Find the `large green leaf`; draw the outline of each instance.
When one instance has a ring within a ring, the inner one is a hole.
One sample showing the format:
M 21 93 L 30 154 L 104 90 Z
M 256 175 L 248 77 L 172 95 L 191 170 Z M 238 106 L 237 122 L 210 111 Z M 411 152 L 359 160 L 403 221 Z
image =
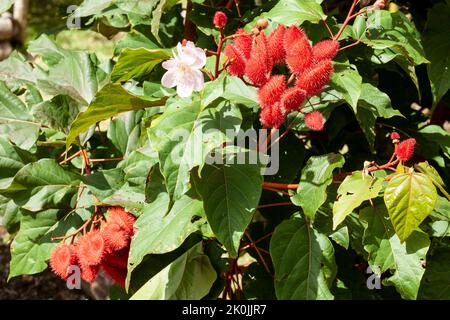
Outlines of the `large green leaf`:
M 3 81 L 0 81 L 0 137 L 7 138 L 23 149 L 30 149 L 37 140 L 39 133 L 40 124 L 34 121 L 33 117 L 25 104 L 15 95 L 11 92 Z
M 11 8 L 14 3 L 15 0 L 3 0 L 1 4 L 0 5 L 0 14 L 1 14 L 7 11 Z
M 24 211 L 21 219 L 20 230 L 11 246 L 11 257 L 9 279 L 24 274 L 35 274 L 44 271 L 47 267 L 46 261 L 50 258 L 51 252 L 58 243 L 51 240 L 52 237 L 60 236 L 68 234 L 73 231 L 82 224 L 82 219 L 76 214 L 70 214 L 65 219 L 61 219 L 62 212 L 55 209 L 51 209 L 35 213 Z
M 169 205 L 169 199 L 167 194 L 160 194 L 158 199 L 153 203 L 145 207 L 143 213 L 138 219 L 134 225 L 136 231 L 131 242 L 129 258 L 129 272 L 139 265 L 146 255 L 167 253 L 176 249 L 182 244 L 191 233 L 199 230 L 200 226 L 206 222 L 202 202 L 198 200 L 185 196 L 174 203 L 169 212 L 167 212 Z
M 143 109 L 126 112 L 121 114 L 111 121 L 107 132 L 107 136 L 118 150 L 124 155 L 126 155 L 137 148 L 140 144 L 141 130 L 141 119 L 144 113 Z
M 450 37 L 447 31 L 450 27 L 450 6 L 442 3 L 438 3 L 429 11 L 426 29 L 424 36 L 424 46 L 427 58 L 431 62 L 428 66 L 428 75 L 430 80 L 433 96 L 434 105 L 437 104 L 450 88 Z
M 33 155 L 13 145 L 8 141 L 0 136 L 0 189 L 7 188 L 11 183 L 16 173 L 24 166 L 30 162 L 32 162 L 36 159 Z
M 383 283 L 387 285 L 394 285 L 404 299 L 416 299 L 422 277 L 425 271 L 423 264 L 430 244 L 430 240 L 426 234 L 420 231 L 414 231 L 406 241 L 402 242 L 396 234 L 390 220 L 385 206 L 381 204 L 374 207 L 367 207 L 360 212 L 360 218 L 367 223 L 364 233 L 363 242 L 364 248 L 369 254 L 368 262 L 373 272 L 379 276 L 388 271 L 394 271 L 393 275 L 383 280 Z
M 376 136 L 375 125 L 377 117 L 388 118 L 396 116 L 403 116 L 400 112 L 392 108 L 390 99 L 388 95 L 382 92 L 374 86 L 365 82 L 361 88 L 361 94 L 357 106 L 356 117 L 367 139 L 372 150 L 373 150 Z
M 419 131 L 419 132 L 426 140 L 437 143 L 448 158 L 450 158 L 450 133 L 446 131 L 441 127 L 437 125 L 428 125 Z
M 206 157 L 210 151 L 226 142 L 232 141 L 227 135 L 227 131 L 238 132 L 242 119 L 239 108 L 227 101 L 217 101 L 204 109 L 199 101 L 195 101 L 188 106 L 167 110 L 158 120 L 157 124 L 149 130 L 150 141 L 159 154 L 161 171 L 165 177 L 169 194 L 175 199 L 179 199 L 189 188 L 189 171 L 194 167 L 203 165 Z
M 437 196 L 437 192 L 432 180 L 422 173 L 408 172 L 410 173 L 397 174 L 392 177 L 385 190 L 384 199 L 395 231 L 401 241 L 405 241 L 411 234 L 431 212 L 435 207 Z
M 333 206 L 333 230 L 335 230 L 340 223 L 356 208 L 361 205 L 365 201 L 377 197 L 382 187 L 382 180 L 368 175 L 364 175 L 361 171 L 357 171 L 346 177 L 338 189 L 338 199 Z
M 207 255 L 203 253 L 202 243 L 199 243 L 174 261 L 152 278 L 131 297 L 132 300 L 197 300 L 203 298 L 210 290 L 217 277 L 217 275 Z
M 123 112 L 151 107 L 160 106 L 164 104 L 165 99 L 160 99 L 147 97 L 145 98 L 134 95 L 125 89 L 119 84 L 111 84 L 106 86 L 101 90 L 97 94 L 87 110 L 79 114 L 72 125 L 66 141 L 67 148 L 75 139 L 78 135 L 84 132 L 96 123 L 109 118 Z
M 440 250 L 427 259 L 426 268 L 419 291 L 419 299 L 434 300 L 450 300 L 450 252 L 442 250 Z
M 229 147 L 225 151 L 226 160 L 224 164 L 217 163 L 205 165 L 201 171 L 200 178 L 196 179 L 195 185 L 202 197 L 206 216 L 212 230 L 220 242 L 225 246 L 232 257 L 237 257 L 241 238 L 245 230 L 250 222 L 258 204 L 262 189 L 263 179 L 261 173 L 261 166 L 257 163 L 252 164 L 249 160 L 253 156 L 257 157 L 256 153 L 241 151 L 231 152 Z M 243 157 L 247 161 L 240 161 Z
M 351 106 L 355 113 L 357 113 L 357 105 L 361 94 L 362 88 L 362 78 L 359 74 L 355 66 L 347 63 L 335 63 L 334 66 L 335 71 L 332 76 L 330 83 L 330 87 L 335 90 L 342 95 L 346 102 Z
M 278 299 L 298 299 L 315 300 L 334 299 L 328 287 L 326 277 L 327 275 L 331 276 L 333 268 L 330 268 L 333 264 L 334 257 L 330 255 L 335 252 L 325 249 L 331 245 L 328 239 L 309 226 L 306 222 L 297 215 L 281 223 L 275 230 L 270 243 L 270 251 L 275 271 L 275 285 L 276 295 Z M 320 266 L 323 262 L 324 266 Z
M 317 23 L 327 18 L 323 11 L 321 5 L 320 6 L 321 1 L 311 0 L 281 0 L 269 11 L 267 13 L 263 13 L 259 18 L 264 17 L 281 24 L 289 25 L 296 24 L 301 25 L 305 21 L 309 21 L 313 23 Z M 254 21 L 250 25 L 254 26 Z
M 68 208 L 73 195 L 77 194 L 80 180 L 79 175 L 65 170 L 52 159 L 42 159 L 37 162 L 29 163 L 18 171 L 10 185 L 5 189 L 0 190 L 3 193 L 14 199 L 14 201 L 24 209 L 34 212 L 50 208 Z
M 311 157 L 302 171 L 300 182 L 296 195 L 291 198 L 292 202 L 302 208 L 306 216 L 313 220 L 317 211 L 326 200 L 327 196 L 326 189 L 331 184 L 333 176 L 332 175 L 334 169 L 343 167 L 345 161 L 343 155 L 331 153 L 327 155 Z
M 121 53 L 116 64 L 113 69 L 111 76 L 111 80 L 114 82 L 121 82 L 126 81 L 132 78 L 139 78 L 149 74 L 157 64 L 171 57 L 170 52 L 166 49 L 151 49 L 141 48 L 135 49 L 125 48 Z

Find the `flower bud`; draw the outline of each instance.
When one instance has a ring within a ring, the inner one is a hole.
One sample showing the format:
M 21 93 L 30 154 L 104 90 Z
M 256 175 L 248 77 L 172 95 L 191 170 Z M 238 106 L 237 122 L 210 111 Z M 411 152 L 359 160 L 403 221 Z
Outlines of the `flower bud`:
M 226 26 L 228 19 L 226 15 L 226 14 L 221 11 L 217 11 L 214 16 L 213 19 L 213 23 L 216 28 L 221 29 L 222 29 Z
M 257 19 L 256 27 L 260 29 L 264 29 L 268 27 L 269 22 L 268 19 L 263 18 L 258 20 Z

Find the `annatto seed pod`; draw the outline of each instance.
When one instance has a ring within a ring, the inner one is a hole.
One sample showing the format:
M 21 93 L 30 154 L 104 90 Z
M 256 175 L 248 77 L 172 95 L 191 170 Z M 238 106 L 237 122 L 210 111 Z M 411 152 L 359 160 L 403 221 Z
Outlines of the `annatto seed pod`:
M 62 243 L 55 247 L 52 252 L 50 259 L 50 266 L 53 272 L 60 277 L 65 280 L 69 277 L 69 267 L 77 264 L 77 259 L 75 250 L 75 246 L 71 244 L 66 244 Z
M 245 74 L 249 80 L 253 84 L 257 86 L 261 86 L 269 79 L 270 73 L 272 69 L 273 64 L 268 51 L 268 46 L 267 39 L 264 33 L 260 33 L 255 39 L 255 44 L 253 47 L 250 58 L 247 62 L 245 72 Z
M 281 104 L 277 102 L 277 103 L 262 109 L 260 116 L 260 121 L 262 125 L 266 128 L 278 128 L 281 126 L 285 119 L 285 115 L 281 110 L 280 105 Z
M 411 159 L 414 153 L 414 149 L 415 147 L 416 141 L 413 137 L 409 139 L 405 140 L 395 145 L 395 153 L 399 159 L 403 161 L 407 161 Z
M 119 225 L 125 230 L 128 234 L 133 235 L 134 230 L 133 227 L 135 220 L 136 222 L 136 217 L 133 215 L 125 211 L 123 208 L 119 207 L 111 207 L 113 208 L 109 208 L 107 212 L 108 214 L 107 218 L 107 222 L 117 223 Z
M 286 88 L 286 83 L 284 75 L 274 75 L 258 90 L 258 99 L 262 108 L 269 107 L 280 101 L 281 96 L 284 92 Z
M 103 238 L 99 231 L 95 230 L 82 236 L 77 239 L 76 248 L 76 253 L 81 266 L 94 266 L 100 264 L 105 252 L 105 243 Z
M 318 111 L 314 111 L 310 113 L 308 113 L 305 117 L 305 122 L 306 126 L 312 130 L 317 131 L 319 131 L 323 130 L 325 120 L 322 114 Z
M 100 269 L 100 265 L 92 266 L 85 265 L 81 265 L 81 278 L 87 282 L 89 283 L 93 283 L 96 279 L 98 275 Z
M 106 244 L 106 246 L 109 252 L 114 252 L 126 248 L 129 244 L 131 236 L 126 230 L 117 223 L 113 222 L 107 222 L 102 228 L 101 232 Z
M 273 31 L 272 31 L 268 38 L 268 44 L 269 54 L 271 57 L 274 64 L 279 64 L 284 62 L 286 54 L 285 52 L 284 45 L 284 37 L 285 31 L 286 29 L 284 25 L 280 25 Z
M 250 58 L 251 51 L 253 46 L 253 36 L 246 33 L 243 29 L 239 29 L 236 33 L 233 41 L 233 45 L 243 53 L 246 59 L 246 60 Z
M 243 77 L 245 73 L 246 63 L 246 59 L 243 52 L 233 44 L 231 43 L 230 43 L 225 46 L 224 52 L 230 61 L 227 67 L 228 72 L 233 75 L 240 77 Z
M 281 97 L 281 106 L 282 110 L 286 113 L 290 113 L 290 112 L 299 110 L 301 107 L 306 97 L 306 91 L 297 87 L 293 87 L 286 90 Z
M 217 11 L 214 16 L 213 19 L 213 23 L 216 28 L 221 29 L 225 27 L 227 23 L 228 19 L 225 13 L 221 12 L 222 11 Z
M 339 49 L 340 45 L 338 41 L 330 40 L 323 40 L 314 45 L 312 49 L 314 63 L 317 63 L 324 60 L 332 60 L 336 55 Z
M 106 275 L 114 281 L 115 283 L 123 288 L 125 287 L 125 282 L 127 273 L 127 269 L 121 269 L 113 267 L 109 265 L 102 264 L 102 268 Z
M 306 35 L 301 29 L 295 26 L 293 26 L 285 31 L 284 38 L 284 45 L 286 56 L 285 61 L 292 73 L 300 75 L 311 66 L 313 61 L 312 56 L 312 48 Z
M 306 91 L 309 98 L 310 97 L 319 94 L 323 89 L 325 85 L 329 82 L 333 72 L 333 66 L 331 60 L 325 60 L 320 62 L 316 65 L 307 70 L 297 78 L 296 86 Z

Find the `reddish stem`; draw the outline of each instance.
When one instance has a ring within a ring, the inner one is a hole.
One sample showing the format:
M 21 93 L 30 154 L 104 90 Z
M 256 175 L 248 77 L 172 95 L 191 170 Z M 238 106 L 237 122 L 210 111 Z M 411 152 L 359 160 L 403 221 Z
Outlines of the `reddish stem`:
M 333 38 L 333 40 L 338 41 L 339 38 L 342 34 L 345 28 L 351 20 L 353 16 L 354 15 L 352 15 L 358 1 L 359 0 L 353 0 L 353 2 L 345 20 L 343 24 L 338 32 Z
M 258 209 L 274 207 L 283 206 L 287 206 L 294 205 L 290 202 L 284 202 L 280 203 L 275 203 L 260 205 L 257 207 Z

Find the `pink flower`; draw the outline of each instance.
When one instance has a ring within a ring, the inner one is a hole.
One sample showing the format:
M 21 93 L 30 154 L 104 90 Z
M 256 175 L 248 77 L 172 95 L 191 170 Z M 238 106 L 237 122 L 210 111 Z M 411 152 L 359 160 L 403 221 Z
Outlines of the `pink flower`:
M 168 70 L 163 76 L 161 80 L 161 84 L 166 87 L 172 88 L 173 87 L 177 87 L 177 94 L 181 97 L 187 97 L 191 96 L 193 91 L 200 91 L 204 86 L 204 79 L 201 70 L 206 63 L 206 55 L 203 49 L 195 47 L 195 46 L 192 42 L 188 41 L 184 47 L 180 42 L 177 46 L 177 52 L 174 52 L 174 56 L 173 58 L 162 63 L 164 69 Z

